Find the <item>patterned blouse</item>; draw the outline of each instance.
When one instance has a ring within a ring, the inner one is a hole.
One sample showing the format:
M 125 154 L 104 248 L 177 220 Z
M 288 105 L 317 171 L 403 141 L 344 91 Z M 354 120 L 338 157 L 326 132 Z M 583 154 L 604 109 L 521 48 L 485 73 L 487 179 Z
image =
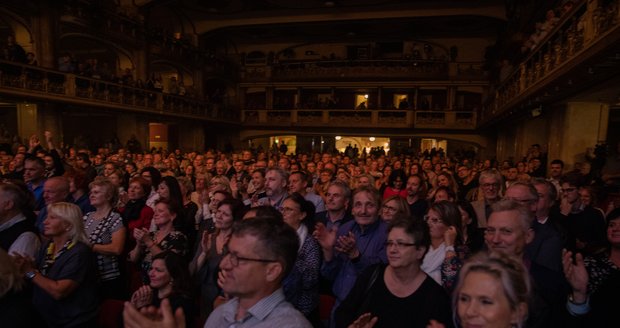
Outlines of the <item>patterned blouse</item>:
M 100 244 L 106 245 L 112 243 L 112 235 L 120 229 L 123 228 L 123 223 L 120 214 L 112 210 L 105 218 L 99 221 L 93 218 L 94 211 L 87 213 L 83 218 L 84 222 L 85 232 L 91 245 Z M 102 281 L 109 281 L 120 277 L 119 261 L 117 255 L 107 255 L 96 253 L 99 276 Z
M 162 251 L 172 251 L 184 257 L 188 255 L 188 241 L 186 236 L 182 233 L 178 231 L 172 231 L 161 240 L 157 245 Z M 153 254 L 151 253 L 150 249 L 145 247 L 145 255 L 143 260 L 141 266 L 146 277 L 148 277 L 148 273 L 151 268 Z M 150 238 L 155 239 L 156 232 L 150 232 L 149 234 Z
M 589 275 L 588 290 L 590 295 L 596 292 L 603 283 L 610 277 L 614 274 L 620 274 L 620 268 L 611 261 L 609 257 L 609 253 L 605 251 L 605 253 L 594 256 L 586 257 L 584 260 L 585 265 Z

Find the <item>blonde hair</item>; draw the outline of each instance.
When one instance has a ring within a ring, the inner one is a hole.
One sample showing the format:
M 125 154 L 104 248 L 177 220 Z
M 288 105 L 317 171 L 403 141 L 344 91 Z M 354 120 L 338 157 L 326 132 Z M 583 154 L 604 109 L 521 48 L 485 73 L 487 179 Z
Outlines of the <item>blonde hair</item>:
M 19 291 L 23 288 L 24 281 L 19 269 L 15 264 L 7 252 L 0 248 L 0 300 L 8 293 L 12 291 Z
M 104 188 L 105 192 L 105 196 L 113 208 L 118 203 L 119 197 L 119 193 L 118 189 L 108 178 L 102 177 L 96 177 L 94 181 L 89 184 L 89 190 L 92 190 L 93 187 L 96 186 Z M 120 175 L 121 180 L 124 178 Z
M 81 242 L 89 245 L 90 243 L 85 233 L 83 222 L 83 215 L 81 209 L 77 205 L 66 202 L 60 202 L 58 203 L 51 204 L 47 206 L 48 215 L 55 215 L 70 225 L 70 229 L 68 231 L 72 242 L 74 243 Z

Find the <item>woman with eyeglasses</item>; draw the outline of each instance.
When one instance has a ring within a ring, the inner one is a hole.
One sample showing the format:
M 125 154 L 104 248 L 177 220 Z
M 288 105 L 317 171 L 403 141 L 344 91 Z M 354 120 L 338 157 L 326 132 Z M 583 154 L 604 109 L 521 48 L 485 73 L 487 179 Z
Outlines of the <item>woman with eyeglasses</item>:
M 399 218 L 403 218 L 410 219 L 410 210 L 408 205 L 405 199 L 399 196 L 395 195 L 387 198 L 383 200 L 382 204 L 381 213 L 381 219 L 389 223 L 393 220 Z
M 374 327 L 427 327 L 431 320 L 441 323 L 450 328 L 452 320 L 449 297 L 445 290 L 421 269 L 422 260 L 429 247 L 431 242 L 428 228 L 424 222 L 401 219 L 390 222 L 386 244 L 388 262 L 387 266 L 382 264 L 371 266 L 359 276 L 354 287 L 336 311 L 336 326 L 353 328 Z
M 298 193 L 294 193 L 285 199 L 280 210 L 284 221 L 296 231 L 300 241 L 300 247 L 297 253 L 297 257 L 293 266 L 292 270 L 283 282 L 283 289 L 287 300 L 298 310 L 303 314 L 312 322 L 319 322 L 318 314 L 319 292 L 319 273 L 321 262 L 321 250 L 319 245 L 313 237 L 306 220 L 311 220 L 314 216 L 315 210 L 314 205 Z
M 446 277 L 444 273 L 447 266 L 459 265 L 460 261 L 456 252 L 455 247 L 461 244 L 462 237 L 461 220 L 461 216 L 457 206 L 453 203 L 448 201 L 442 201 L 432 204 L 424 218 L 429 228 L 431 239 L 431 244 L 422 264 L 422 269 L 432 278 L 438 283 L 448 288 L 452 286 L 452 283 L 455 277 Z

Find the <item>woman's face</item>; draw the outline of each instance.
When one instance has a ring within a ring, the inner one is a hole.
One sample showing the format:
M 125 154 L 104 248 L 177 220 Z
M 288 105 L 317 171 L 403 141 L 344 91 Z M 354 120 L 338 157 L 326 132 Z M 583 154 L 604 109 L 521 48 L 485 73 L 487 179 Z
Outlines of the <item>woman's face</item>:
M 194 171 L 194 167 L 190 165 L 189 165 L 187 166 L 186 166 L 185 170 L 185 174 L 189 176 L 193 175 Z
M 398 190 L 403 189 L 403 179 L 402 181 L 401 177 L 398 177 L 393 181 L 392 186 L 393 188 Z
M 584 188 L 585 189 L 580 189 L 579 192 L 581 202 L 586 206 L 591 205 L 592 198 L 591 197 L 590 191 Z
M 439 175 L 437 179 L 438 185 L 438 186 L 442 186 L 449 187 L 450 185 L 450 180 L 444 175 Z
M 300 205 L 294 201 L 290 199 L 286 199 L 283 203 L 283 205 L 280 211 L 282 213 L 284 222 L 290 226 L 294 229 L 298 229 L 302 221 L 305 217 L 305 213 L 300 211 Z
M 144 197 L 145 193 L 141 186 L 139 182 L 134 182 L 129 185 L 128 190 L 129 191 L 127 191 L 129 199 L 134 200 L 140 199 Z
M 415 263 L 420 264 L 424 255 L 425 249 L 423 248 L 418 249 L 414 244 L 415 242 L 412 236 L 406 233 L 403 228 L 393 228 L 389 232 L 386 244 L 386 249 L 389 265 L 394 268 L 405 267 Z
M 230 205 L 223 205 L 218 207 L 214 215 L 214 224 L 217 229 L 227 229 L 231 227 L 233 222 L 233 214 Z
M 44 221 L 44 235 L 50 237 L 56 237 L 61 236 L 68 233 L 68 229 L 70 228 L 70 224 L 64 220 L 60 217 L 52 213 L 49 213 Z
M 607 238 L 609 242 L 610 242 L 612 246 L 616 247 L 620 246 L 620 218 L 616 218 L 618 219 L 610 220 L 610 221 L 607 228 Z
M 211 198 L 209 205 L 210 210 L 215 213 L 216 212 L 220 202 L 225 199 L 225 195 L 221 193 L 215 193 Z
M 108 204 L 109 200 L 106 196 L 106 188 L 99 186 L 96 185 L 91 188 L 89 195 L 89 198 L 91 205 L 95 207 L 102 206 Z
M 171 281 L 171 277 L 166 267 L 164 259 L 157 259 L 152 262 L 152 266 L 149 272 L 150 285 L 153 289 L 158 290 L 169 285 Z
M 159 195 L 161 199 L 169 199 L 170 195 L 170 192 L 168 187 L 165 182 L 161 182 L 158 187 L 157 192 Z
M 463 227 L 464 227 L 470 224 L 472 219 L 471 218 L 468 212 L 464 210 L 460 205 L 458 208 L 461 215 L 461 220 Z
M 197 177 L 195 183 L 195 187 L 196 191 L 197 191 L 201 190 L 205 188 L 205 178 L 203 177 Z
M 398 211 L 398 205 L 396 201 L 397 200 L 390 200 L 382 205 L 381 213 L 381 217 L 384 221 L 389 222 L 393 220 L 396 215 Z
M 167 226 L 165 225 L 171 224 L 175 217 L 170 211 L 167 204 L 161 203 L 159 203 L 155 205 L 153 220 L 158 227 Z
M 434 201 L 436 202 L 443 201 L 452 201 L 446 190 L 441 189 L 443 190 L 438 190 L 435 195 Z
M 439 238 L 443 238 L 444 234 L 448 227 L 444 224 L 440 215 L 436 210 L 430 209 L 426 217 L 425 216 L 430 232 L 431 238 L 437 239 Z
M 415 164 L 411 166 L 410 173 L 413 174 L 419 174 L 419 172 L 418 165 L 415 165 Z
M 117 187 L 120 187 L 121 185 L 121 179 L 118 175 L 117 173 L 113 173 L 109 175 L 108 178 L 113 185 Z
M 481 272 L 471 272 L 465 277 L 463 285 L 457 295 L 457 312 L 461 322 L 462 327 L 466 328 L 471 327 L 489 327 L 508 328 L 517 322 L 517 315 L 511 310 L 508 299 L 504 293 L 502 284 L 497 278 L 487 273 Z
M 213 192 L 222 190 L 226 190 L 226 187 L 224 183 L 219 179 L 213 178 L 215 179 L 211 179 L 209 186 L 209 192 Z

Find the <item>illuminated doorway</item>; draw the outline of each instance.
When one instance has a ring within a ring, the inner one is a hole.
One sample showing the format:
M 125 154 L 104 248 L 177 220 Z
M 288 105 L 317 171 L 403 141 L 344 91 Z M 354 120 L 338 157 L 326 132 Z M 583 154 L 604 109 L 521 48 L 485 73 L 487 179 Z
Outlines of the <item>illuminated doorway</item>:
M 421 140 L 421 144 L 420 148 L 422 152 L 426 151 L 427 150 L 430 152 L 433 148 L 437 149 L 442 148 L 447 154 L 447 140 L 441 140 L 428 138 L 424 138 Z
M 390 138 L 381 137 L 341 136 L 336 136 L 336 148 L 339 152 L 344 153 L 346 149 L 350 144 L 352 148 L 353 147 L 357 147 L 360 155 L 365 147 L 367 152 L 369 152 L 371 148 L 382 147 L 386 153 L 390 151 Z
M 368 101 L 369 95 L 367 94 L 357 94 L 356 97 L 355 104 L 355 108 L 358 109 L 367 109 L 368 107 Z

